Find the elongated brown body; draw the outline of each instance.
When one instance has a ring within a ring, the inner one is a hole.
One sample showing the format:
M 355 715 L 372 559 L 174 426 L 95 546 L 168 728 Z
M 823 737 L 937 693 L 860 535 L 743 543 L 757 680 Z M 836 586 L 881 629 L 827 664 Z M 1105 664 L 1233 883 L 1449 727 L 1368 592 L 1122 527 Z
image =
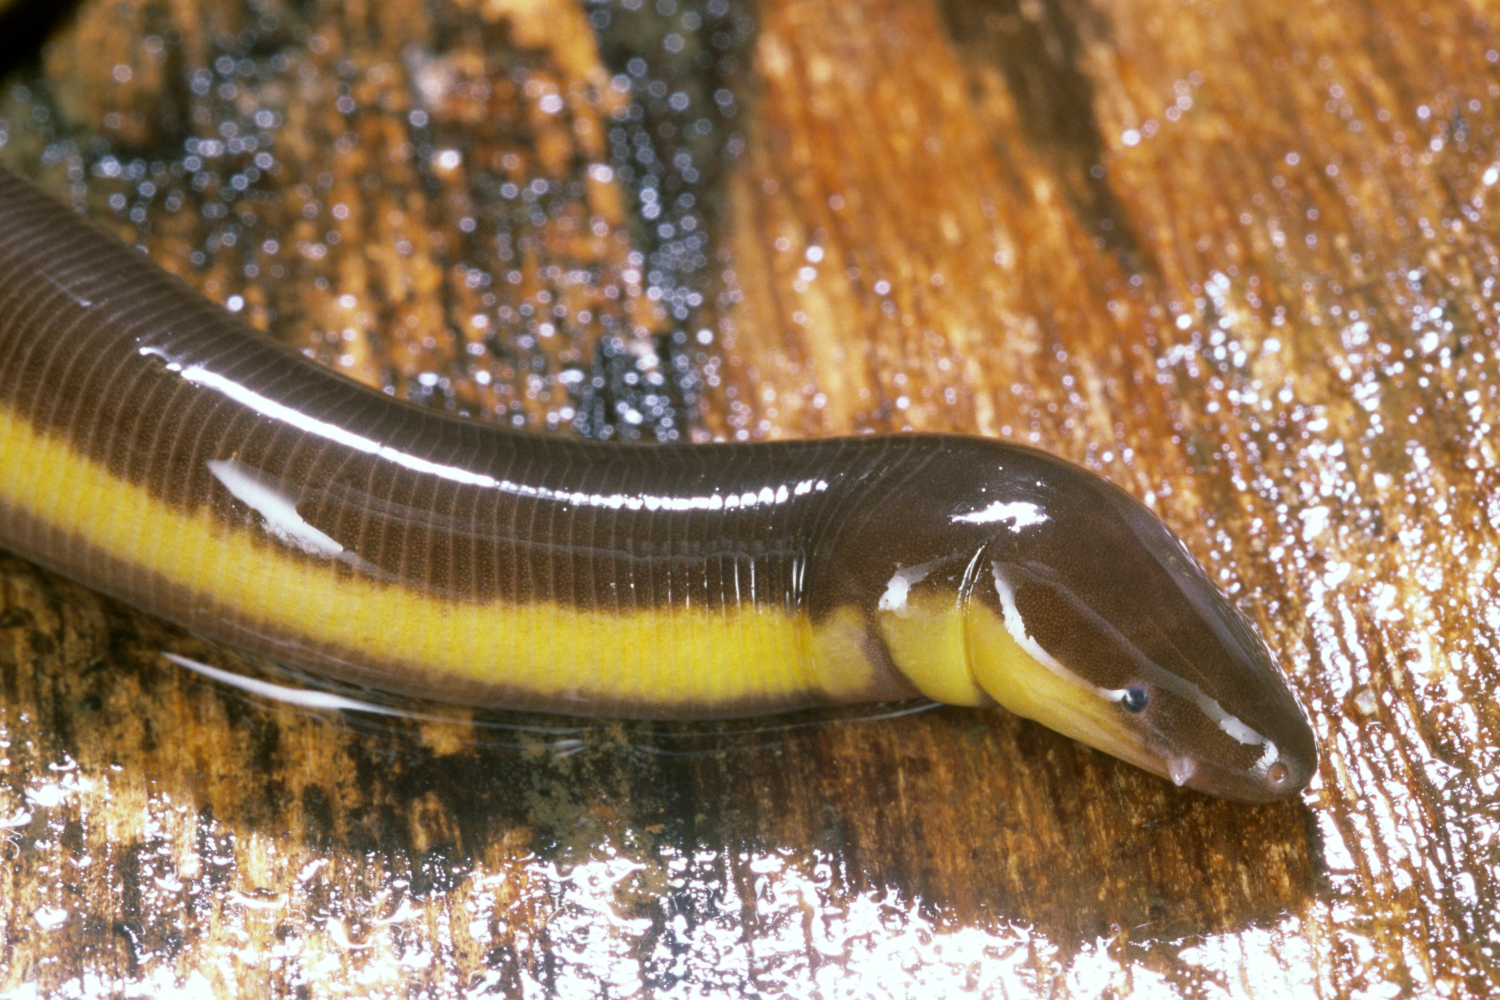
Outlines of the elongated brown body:
M 627 446 L 522 434 L 430 413 L 362 387 L 271 342 L 10 173 L 0 171 L 0 544 L 102 591 L 212 637 L 356 682 L 431 697 L 589 714 L 707 717 L 918 695 L 976 706 L 993 700 L 1179 781 L 1223 794 L 1260 800 L 1290 794 L 1305 784 L 1317 761 L 1309 726 L 1258 637 L 1146 508 L 1089 472 L 1030 448 L 963 436 L 913 435 L 752 444 Z

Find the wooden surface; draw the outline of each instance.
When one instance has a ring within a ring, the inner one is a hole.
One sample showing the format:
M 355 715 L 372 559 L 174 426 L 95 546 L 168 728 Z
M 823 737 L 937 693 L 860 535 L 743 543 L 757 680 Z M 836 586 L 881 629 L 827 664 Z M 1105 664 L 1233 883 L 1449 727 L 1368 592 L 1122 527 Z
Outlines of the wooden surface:
M 233 657 L 4 554 L 0 560 L 0 985 L 5 996 L 554 996 L 1487 997 L 1500 988 L 1500 716 L 1497 712 L 1497 283 L 1500 279 L 1500 33 L 1484 5 L 1340 0 L 1316 4 L 1042 0 L 589 4 L 517 0 L 339 3 L 86 1 L 2 81 L 0 155 L 255 322 L 355 376 L 441 408 L 558 432 L 666 439 L 954 428 L 1035 443 L 1085 463 L 1151 502 L 1264 631 L 1313 716 L 1325 750 L 1321 776 L 1299 802 L 1259 810 L 1191 794 L 999 713 L 942 709 L 880 720 L 844 714 L 719 727 L 612 724 L 520 730 L 311 713 L 206 682 L 164 660 L 162 650 L 233 666 Z

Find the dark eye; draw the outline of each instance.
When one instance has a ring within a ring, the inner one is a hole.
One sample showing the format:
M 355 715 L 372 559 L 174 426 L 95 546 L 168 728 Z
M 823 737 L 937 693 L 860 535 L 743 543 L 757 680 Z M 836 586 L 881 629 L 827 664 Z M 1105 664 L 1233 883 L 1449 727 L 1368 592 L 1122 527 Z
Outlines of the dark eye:
M 1128 711 L 1137 714 L 1145 710 L 1149 700 L 1147 689 L 1142 685 L 1129 685 L 1124 691 L 1119 703 Z

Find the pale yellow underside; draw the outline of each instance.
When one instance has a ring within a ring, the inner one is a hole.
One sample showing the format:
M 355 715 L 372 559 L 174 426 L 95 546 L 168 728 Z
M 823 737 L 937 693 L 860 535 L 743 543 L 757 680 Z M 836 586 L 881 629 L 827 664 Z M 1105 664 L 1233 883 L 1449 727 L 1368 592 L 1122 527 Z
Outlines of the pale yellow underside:
M 409 588 L 340 576 L 332 563 L 292 553 L 258 529 L 229 528 L 206 513 L 186 514 L 154 500 L 145 490 L 118 479 L 0 406 L 0 501 L 81 538 L 97 550 L 124 564 L 143 567 L 203 598 L 216 615 L 233 615 L 264 635 L 312 638 L 382 667 L 414 671 L 440 685 L 445 677 L 520 691 L 532 702 L 586 711 L 590 702 L 651 706 L 680 705 L 712 711 L 714 705 L 855 699 L 875 682 L 863 647 L 859 615 L 851 609 L 815 627 L 806 616 L 759 608 L 731 611 L 674 607 L 621 614 L 587 612 L 550 604 L 460 603 L 428 596 Z M 74 568 L 86 584 L 87 570 Z
M 991 700 L 977 683 L 970 668 L 963 609 L 955 594 L 940 592 L 909 596 L 900 611 L 884 610 L 878 614 L 877 625 L 894 662 L 898 664 L 904 677 L 925 696 L 942 703 L 973 706 L 988 704 Z
M 1162 763 L 1144 748 L 1140 730 L 1118 704 L 1107 699 L 1080 678 L 1067 675 L 1036 660 L 1013 636 L 993 607 L 974 599 L 962 605 L 953 594 L 940 591 L 908 597 L 900 613 L 885 611 L 878 616 L 878 626 L 892 656 L 906 678 L 926 696 L 950 704 L 981 705 L 993 701 L 1017 715 L 1028 718 L 1089 745 L 1158 773 L 1164 773 Z
M 1013 637 L 1002 618 L 990 607 L 975 600 L 966 611 L 973 677 L 982 689 L 1007 710 L 1033 720 L 1102 751 L 1159 774 L 1165 773 L 1159 759 L 1144 747 L 1141 730 L 1116 702 L 1110 701 L 1080 679 L 1071 678 L 1037 661 Z

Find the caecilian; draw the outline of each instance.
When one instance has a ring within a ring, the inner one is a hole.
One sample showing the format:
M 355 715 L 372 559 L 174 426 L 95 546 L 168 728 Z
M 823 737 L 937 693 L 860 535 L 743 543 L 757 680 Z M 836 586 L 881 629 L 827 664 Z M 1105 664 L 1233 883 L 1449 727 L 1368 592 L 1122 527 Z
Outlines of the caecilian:
M 1121 490 L 1081 468 L 1028 447 L 973 437 L 922 434 L 758 443 L 638 446 L 521 433 L 429 412 L 361 386 L 269 340 L 14 174 L 0 169 L 0 546 L 202 635 L 354 683 L 423 697 L 578 714 L 671 718 L 771 713 L 831 703 L 925 697 L 959 705 L 1000 705 L 1179 783 L 1232 798 L 1263 802 L 1296 794 L 1317 767 L 1313 732 L 1261 639 L 1154 514 Z

